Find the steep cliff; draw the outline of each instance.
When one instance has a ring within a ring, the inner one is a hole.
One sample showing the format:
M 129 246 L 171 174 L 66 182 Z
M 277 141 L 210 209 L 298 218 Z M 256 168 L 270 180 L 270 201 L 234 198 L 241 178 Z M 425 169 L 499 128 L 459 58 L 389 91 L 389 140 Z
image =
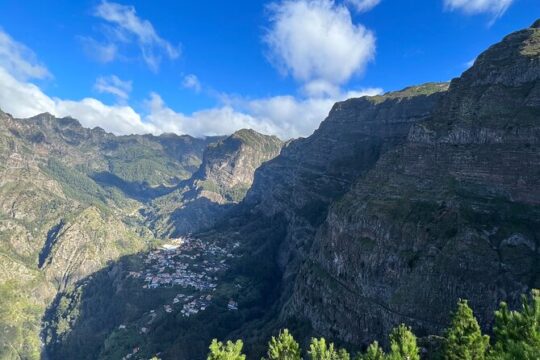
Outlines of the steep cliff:
M 478 57 L 473 67 L 452 82 L 448 91 L 430 118 L 412 125 L 405 144 L 384 154 L 373 169 L 356 181 L 352 189 L 333 204 L 296 279 L 292 297 L 283 316 L 303 314 L 317 332 L 355 344 L 364 344 L 375 339 L 381 340 L 397 323 L 410 323 L 419 335 L 438 334 L 448 323 L 448 317 L 458 298 L 469 299 L 482 325 L 488 329 L 493 311 L 502 299 L 515 304 L 520 294 L 533 287 L 539 287 L 540 190 L 540 29 L 536 26 L 510 35 Z
M 154 237 L 143 226 L 143 218 L 136 212 L 142 205 L 140 200 L 166 190 L 196 170 L 201 162 L 203 150 L 212 139 L 204 140 L 170 135 L 160 136 L 135 136 L 117 137 L 100 129 L 85 129 L 76 120 L 69 118 L 58 119 L 46 113 L 29 119 L 16 119 L 0 111 L 0 333 L 0 359 L 16 355 L 25 358 L 39 358 L 41 319 L 46 307 L 56 294 L 122 256 L 146 249 Z
M 207 229 L 220 220 L 223 215 L 231 206 L 240 202 L 245 196 L 253 181 L 255 170 L 264 163 L 279 155 L 284 142 L 274 136 L 268 136 L 260 134 L 252 130 L 242 129 L 227 137 L 209 145 L 204 152 L 202 164 L 192 177 L 181 184 L 176 191 L 154 200 L 148 217 L 154 220 L 151 226 L 159 232 L 176 236 Z
M 227 218 L 205 232 L 194 234 L 202 243 L 236 247 L 227 257 L 227 270 L 215 278 L 217 301 L 189 318 L 179 314 L 179 308 L 169 307 L 178 289 L 165 287 L 148 296 L 149 292 L 127 274 L 131 271 L 148 272 L 142 255 L 128 256 L 78 283 L 75 291 L 63 293 L 52 306 L 55 321 L 49 330 L 54 354 L 74 354 L 84 345 L 87 358 L 107 358 L 109 349 L 125 355 L 135 347 L 144 356 L 159 353 L 163 359 L 203 359 L 210 338 L 245 338 L 249 355 L 261 355 L 261 346 L 276 329 L 287 326 L 297 330 L 300 338 L 318 334 L 356 349 L 375 339 L 383 342 L 390 328 L 402 322 L 412 325 L 417 335 L 438 334 L 448 323 L 448 315 L 459 297 L 469 298 L 483 328 L 490 329 L 489 316 L 501 299 L 515 303 L 517 295 L 539 286 L 540 172 L 540 27 L 538 22 L 530 28 L 514 33 L 479 56 L 474 66 L 449 84 L 426 84 L 379 96 L 353 99 L 337 103 L 313 136 L 288 143 L 276 158 L 255 156 L 259 150 L 249 150 L 244 156 L 235 136 L 220 141 L 206 152 L 200 170 L 169 193 L 154 200 L 152 212 L 164 220 L 159 225 L 169 235 L 179 231 L 173 217 L 178 205 L 202 200 L 219 205 L 235 204 L 236 187 L 252 180 L 245 168 L 254 169 L 259 165 L 245 199 L 227 212 Z M 189 219 L 206 222 L 204 215 L 183 215 L 177 219 Z M 51 237 L 54 241 L 65 226 L 56 222 Z M 228 299 L 237 299 L 238 311 L 227 311 Z M 93 340 L 84 344 L 80 343 L 85 334 Z M 12 146 L 8 141 L 0 144 L 5 148 Z M 113 304 L 112 310 L 101 304 Z
M 433 110 L 445 93 L 448 85 L 431 83 L 380 96 L 352 99 L 336 104 L 318 130 L 309 138 L 296 140 L 284 149 L 279 157 L 261 167 L 256 173 L 255 181 L 246 198 L 244 212 L 259 213 L 266 217 L 282 214 L 288 230 L 286 237 L 273 246 L 280 247 L 278 263 L 284 274 L 284 284 L 288 286 L 293 283 L 287 278 L 294 278 L 300 265 L 309 254 L 309 250 L 316 230 L 326 216 L 328 206 L 349 189 L 355 179 L 362 176 L 373 167 L 382 155 L 405 141 L 411 126 L 416 123 L 431 118 Z

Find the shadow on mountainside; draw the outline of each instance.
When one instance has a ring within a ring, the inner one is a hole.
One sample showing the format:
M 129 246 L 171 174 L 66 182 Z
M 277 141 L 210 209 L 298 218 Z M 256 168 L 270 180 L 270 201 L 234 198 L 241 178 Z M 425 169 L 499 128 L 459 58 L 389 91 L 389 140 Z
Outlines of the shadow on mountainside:
M 109 172 L 99 172 L 91 175 L 90 176 L 95 182 L 105 188 L 110 187 L 118 189 L 127 197 L 143 202 L 147 202 L 158 197 L 166 195 L 177 189 L 181 186 L 182 182 L 175 186 L 166 186 L 162 185 L 154 187 L 145 182 L 129 182 Z
M 297 330 L 303 327 L 302 333 L 310 334 L 304 323 L 293 320 L 285 324 L 278 320 L 278 300 L 281 289 L 281 275 L 277 266 L 277 248 L 274 244 L 284 237 L 285 227 L 284 219 L 280 216 L 271 218 L 250 218 L 250 226 L 240 229 L 229 223 L 226 231 L 218 226 L 214 231 L 202 234 L 197 237 L 206 243 L 224 243 L 240 242 L 239 256 L 228 261 L 229 268 L 219 276 L 218 285 L 206 310 L 185 318 L 180 312 L 182 306 L 173 305 L 172 300 L 180 291 L 196 295 L 194 289 L 185 289 L 180 286 L 143 289 L 144 279 L 136 279 L 130 276 L 130 272 L 141 272 L 145 267 L 144 260 L 148 253 L 142 253 L 126 256 L 77 283 L 74 287 L 58 295 L 50 306 L 43 319 L 44 327 L 43 335 L 49 359 L 78 359 L 121 358 L 137 349 L 137 357 L 149 358 L 159 353 L 161 359 L 205 359 L 208 345 L 213 338 L 226 339 L 230 337 L 241 337 L 245 339 L 247 352 L 251 355 L 261 355 L 271 333 L 276 329 L 285 325 Z M 230 298 L 238 301 L 238 311 L 231 311 L 227 308 Z M 173 310 L 170 314 L 163 309 L 166 304 L 171 305 Z

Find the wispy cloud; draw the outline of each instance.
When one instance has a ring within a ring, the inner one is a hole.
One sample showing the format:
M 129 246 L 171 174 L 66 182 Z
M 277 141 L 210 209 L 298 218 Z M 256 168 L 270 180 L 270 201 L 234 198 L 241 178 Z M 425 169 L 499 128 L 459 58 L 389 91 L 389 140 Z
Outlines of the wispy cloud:
M 175 59 L 180 56 L 180 51 L 179 47 L 172 44 L 159 35 L 150 21 L 143 19 L 138 16 L 134 7 L 111 2 L 104 1 L 95 8 L 94 15 L 106 22 L 100 29 L 105 40 L 99 41 L 91 37 L 86 37 L 82 38 L 84 47 L 94 52 L 91 56 L 102 62 L 109 62 L 118 58 L 121 54 L 121 50 L 127 46 L 134 45 L 139 51 L 139 55 L 142 59 L 152 71 L 157 71 L 163 58 Z
M 374 58 L 375 50 L 375 37 L 373 33 L 360 24 L 354 24 L 349 11 L 345 6 L 337 4 L 330 0 L 285 0 L 268 6 L 270 17 L 270 25 L 264 37 L 264 41 L 267 45 L 269 50 L 269 59 L 283 74 L 290 74 L 293 78 L 307 86 L 306 91 L 311 93 L 318 89 L 325 93 L 330 89 L 338 87 L 349 80 L 353 75 L 363 72 L 368 62 Z
M 365 12 L 369 11 L 379 4 L 382 0 L 346 0 L 347 3 L 354 7 L 356 11 L 361 12 Z
M 14 76 L 21 79 L 30 79 L 28 78 L 41 79 L 51 77 L 51 75 L 46 67 L 38 62 L 36 57 L 32 50 L 31 50 L 24 45 L 16 41 L 0 28 L 0 66 L 5 69 Z
M 83 48 L 87 56 L 99 62 L 104 63 L 108 63 L 113 61 L 118 58 L 118 47 L 113 43 L 103 43 L 96 40 L 90 37 L 79 37 L 83 46 Z
M 467 14 L 477 14 L 484 13 L 491 14 L 495 20 L 496 19 L 504 14 L 506 11 L 512 4 L 515 0 L 444 0 L 445 7 L 451 11 L 455 10 L 459 10 Z
M 476 57 L 470 60 L 465 63 L 465 66 L 467 69 L 473 66 L 477 58 Z
M 99 77 L 94 85 L 95 90 L 101 93 L 108 93 L 114 95 L 118 100 L 123 101 L 127 100 L 132 89 L 132 81 L 126 81 L 122 80 L 115 75 L 111 75 L 104 77 Z
M 190 89 L 198 93 L 202 90 L 202 85 L 199 80 L 197 76 L 193 74 L 189 74 L 183 77 L 182 86 L 187 89 Z

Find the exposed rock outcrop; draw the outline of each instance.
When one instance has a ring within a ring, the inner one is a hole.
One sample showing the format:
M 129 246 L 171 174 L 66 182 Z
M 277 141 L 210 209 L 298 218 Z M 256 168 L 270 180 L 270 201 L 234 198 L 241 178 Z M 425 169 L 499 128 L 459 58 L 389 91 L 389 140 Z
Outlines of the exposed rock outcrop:
M 243 200 L 253 181 L 255 170 L 264 163 L 279 155 L 284 142 L 274 136 L 268 136 L 260 134 L 252 130 L 243 129 L 208 146 L 204 153 L 202 163 L 198 171 L 194 173 L 192 177 L 181 184 L 177 190 L 154 201 L 148 217 L 153 220 L 152 227 L 161 233 L 165 233 L 173 237 L 206 229 L 220 221 L 223 216 L 231 206 Z
M 501 299 L 515 304 L 520 294 L 533 287 L 539 287 L 540 193 L 540 28 L 530 28 L 510 35 L 478 57 L 473 67 L 452 82 L 449 89 L 431 117 L 412 126 L 405 144 L 385 153 L 366 176 L 358 178 L 354 186 L 344 197 L 333 204 L 296 279 L 292 299 L 284 311 L 287 315 L 303 313 L 317 332 L 356 344 L 364 344 L 375 339 L 382 340 L 392 327 L 401 322 L 411 324 L 419 335 L 440 333 L 448 323 L 448 318 L 458 298 L 469 299 L 481 324 L 489 328 L 493 312 Z

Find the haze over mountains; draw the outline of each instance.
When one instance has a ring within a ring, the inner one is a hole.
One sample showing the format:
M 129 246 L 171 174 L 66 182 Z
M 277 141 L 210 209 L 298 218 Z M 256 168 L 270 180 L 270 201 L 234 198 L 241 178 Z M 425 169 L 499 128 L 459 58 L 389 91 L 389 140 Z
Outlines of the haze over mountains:
M 490 315 L 502 299 L 515 306 L 521 293 L 540 286 L 540 20 L 528 28 L 511 34 L 479 56 L 472 67 L 450 83 L 429 83 L 377 96 L 350 99 L 337 104 L 311 137 L 286 142 L 245 129 L 226 137 L 199 139 L 188 136 L 115 136 L 100 129 L 84 129 L 74 118 L 57 119 L 46 113 L 29 119 L 17 119 L 0 112 L 0 334 L 0 358 L 40 358 L 42 350 L 50 359 L 121 358 L 133 352 L 137 358 L 149 358 L 159 353 L 163 359 L 203 359 L 210 339 L 245 337 L 249 356 L 259 356 L 269 335 L 286 325 L 305 340 L 316 334 L 359 349 L 377 338 L 381 342 L 392 327 L 405 321 L 422 337 L 441 333 L 458 298 L 469 299 L 484 330 L 491 329 Z M 179 257 L 186 260 L 185 276 L 206 280 L 197 287 L 159 285 L 168 265 L 154 273 L 154 262 L 175 263 Z M 203 255 L 176 249 L 174 255 L 156 249 L 171 238 L 186 237 Z M 184 306 L 199 300 L 197 312 L 185 317 Z

